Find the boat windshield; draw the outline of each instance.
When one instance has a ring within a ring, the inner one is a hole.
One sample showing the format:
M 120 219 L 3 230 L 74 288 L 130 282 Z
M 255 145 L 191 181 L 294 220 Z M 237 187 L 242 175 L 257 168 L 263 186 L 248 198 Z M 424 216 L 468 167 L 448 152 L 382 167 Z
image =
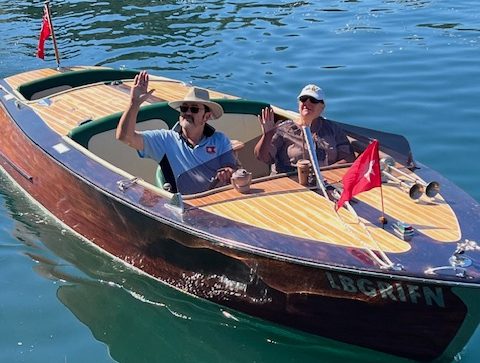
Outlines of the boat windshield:
M 376 139 L 379 141 L 380 151 L 390 155 L 392 157 L 398 162 L 409 167 L 413 167 L 415 166 L 413 157 L 409 143 L 407 139 L 401 135 L 390 133 L 380 131 L 339 122 L 334 122 L 338 125 L 343 128 L 349 137 L 354 140 L 352 144 L 359 143 L 364 147 L 368 144 L 370 140 Z M 364 149 L 360 146 L 360 150 L 355 150 L 359 152 Z

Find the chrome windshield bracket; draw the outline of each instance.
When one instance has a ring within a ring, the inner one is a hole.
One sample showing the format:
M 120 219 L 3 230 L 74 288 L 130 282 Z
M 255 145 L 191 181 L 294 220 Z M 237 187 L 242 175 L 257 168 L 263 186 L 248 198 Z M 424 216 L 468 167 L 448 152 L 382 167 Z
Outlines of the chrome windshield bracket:
M 317 186 L 321 189 L 323 194 L 326 199 L 328 199 L 328 195 L 326 190 L 325 181 L 321 173 L 319 163 L 316 152 L 315 153 L 316 148 L 311 131 L 310 127 L 306 126 L 302 126 L 303 134 L 306 144 L 310 159 L 312 163 L 312 168 L 317 182 Z
M 165 206 L 166 207 L 180 214 L 183 214 L 185 210 L 183 199 L 181 194 L 179 193 L 175 193 L 170 200 Z

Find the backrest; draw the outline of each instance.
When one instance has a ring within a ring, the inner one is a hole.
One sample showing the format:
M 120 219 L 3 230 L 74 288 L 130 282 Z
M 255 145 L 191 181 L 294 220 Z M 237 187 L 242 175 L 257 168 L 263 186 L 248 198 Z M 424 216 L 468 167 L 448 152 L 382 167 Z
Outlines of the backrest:
M 68 136 L 101 158 L 122 169 L 155 185 L 155 179 L 157 164 L 154 160 L 140 158 L 135 150 L 115 139 L 115 132 L 122 113 L 119 112 L 97 120 L 87 122 L 73 129 Z M 262 131 L 257 118 L 263 108 L 270 105 L 260 102 L 243 100 L 218 99 L 214 100 L 223 106 L 225 113 L 220 119 L 208 122 L 218 130 L 224 132 L 229 138 L 241 141 L 245 144 L 244 148 L 237 153 L 243 167 L 252 172 L 254 177 L 269 175 L 269 166 L 259 161 L 254 157 L 253 149 L 260 136 Z M 178 120 L 179 112 L 173 109 L 165 101 L 141 107 L 137 119 L 137 130 L 162 129 L 171 129 Z
M 269 175 L 270 171 L 270 166 L 256 159 L 254 155 L 254 148 L 262 134 L 262 130 L 258 120 L 258 116 L 263 108 L 271 106 L 267 103 L 244 100 L 218 100 L 214 100 L 221 104 L 224 109 L 225 113 L 220 119 L 208 121 L 215 129 L 223 132 L 232 140 L 237 140 L 244 143 L 244 147 L 238 151 L 238 158 L 241 163 L 242 167 L 251 172 L 253 178 Z

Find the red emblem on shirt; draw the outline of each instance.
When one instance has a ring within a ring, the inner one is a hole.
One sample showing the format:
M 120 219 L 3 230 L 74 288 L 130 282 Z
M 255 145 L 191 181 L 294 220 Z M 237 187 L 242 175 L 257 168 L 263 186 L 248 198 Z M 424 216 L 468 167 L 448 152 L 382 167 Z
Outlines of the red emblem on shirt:
M 216 147 L 214 146 L 206 146 L 206 152 L 212 154 L 216 153 Z

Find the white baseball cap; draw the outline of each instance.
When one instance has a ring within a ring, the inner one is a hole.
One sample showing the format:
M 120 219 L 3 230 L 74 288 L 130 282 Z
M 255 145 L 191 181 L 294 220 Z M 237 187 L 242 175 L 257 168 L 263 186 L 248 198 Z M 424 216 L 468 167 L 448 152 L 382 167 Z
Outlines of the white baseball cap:
M 325 94 L 322 88 L 321 88 L 316 85 L 312 84 L 307 84 L 301 91 L 297 98 L 299 98 L 302 96 L 310 96 L 320 101 L 324 100 L 325 98 Z

